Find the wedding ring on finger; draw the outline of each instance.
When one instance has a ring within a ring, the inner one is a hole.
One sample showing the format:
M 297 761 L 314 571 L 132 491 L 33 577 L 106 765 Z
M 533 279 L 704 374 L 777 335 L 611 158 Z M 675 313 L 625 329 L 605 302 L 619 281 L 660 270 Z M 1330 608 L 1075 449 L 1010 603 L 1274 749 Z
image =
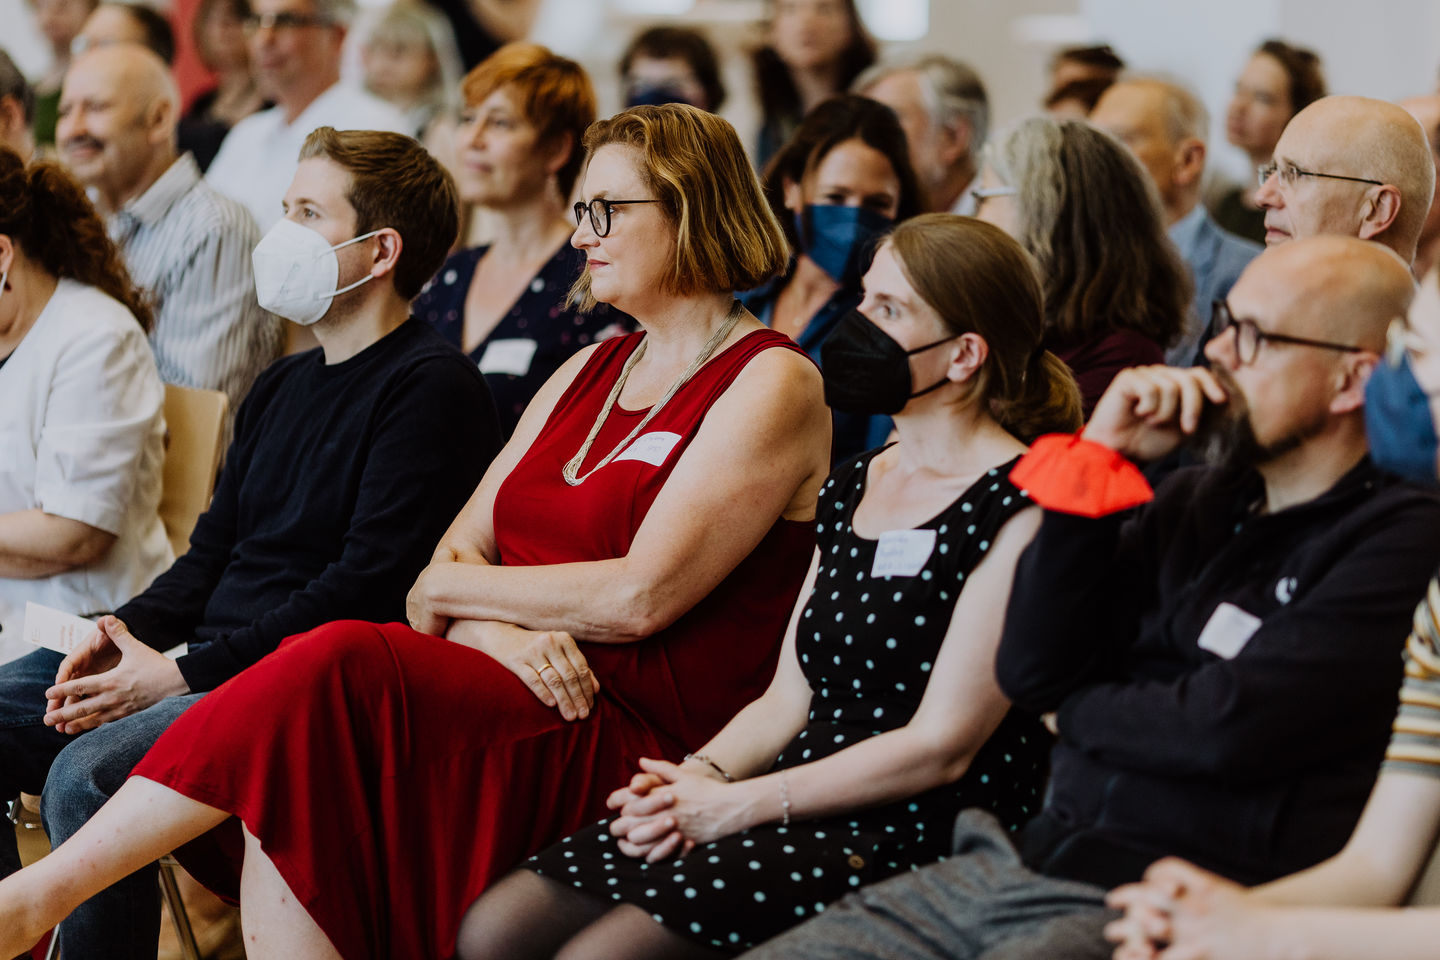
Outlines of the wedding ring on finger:
M 548 662 L 537 670 L 537 674 L 543 677 L 543 671 L 547 669 L 555 670 L 557 677 L 560 677 L 560 671 L 552 664 Z

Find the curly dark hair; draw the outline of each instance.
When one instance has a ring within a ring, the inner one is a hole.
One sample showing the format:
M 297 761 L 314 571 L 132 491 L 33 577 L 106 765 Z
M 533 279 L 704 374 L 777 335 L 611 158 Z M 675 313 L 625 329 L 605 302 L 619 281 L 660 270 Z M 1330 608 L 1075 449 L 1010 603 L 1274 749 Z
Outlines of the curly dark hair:
M 134 285 L 117 247 L 110 239 L 103 222 L 77 182 L 58 164 L 43 160 L 26 166 L 15 152 L 0 145 L 0 234 L 8 235 L 26 257 L 57 278 L 67 278 L 97 288 L 129 309 L 147 333 L 152 325 L 152 310 L 147 296 Z

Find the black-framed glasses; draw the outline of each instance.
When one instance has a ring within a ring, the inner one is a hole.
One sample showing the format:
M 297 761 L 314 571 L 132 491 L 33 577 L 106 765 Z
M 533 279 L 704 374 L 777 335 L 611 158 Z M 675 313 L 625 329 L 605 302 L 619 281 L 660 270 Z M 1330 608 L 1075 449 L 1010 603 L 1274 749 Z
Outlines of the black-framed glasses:
M 243 29 L 251 35 L 267 28 L 279 31 L 297 29 L 305 27 L 326 25 L 332 21 L 324 16 L 287 11 L 259 14 L 249 14 L 242 19 Z
M 1272 161 L 1257 168 L 1258 186 L 1263 187 L 1272 176 L 1278 175 L 1283 186 L 1290 187 L 1302 176 L 1362 183 L 1374 185 L 1384 185 L 1384 182 L 1379 180 L 1304 170 L 1292 164 L 1278 164 Z
M 1214 300 L 1212 308 L 1212 328 L 1218 337 L 1231 328 L 1235 329 L 1237 359 L 1241 365 L 1248 365 L 1254 361 L 1262 342 L 1300 345 L 1351 353 L 1364 352 L 1366 348 L 1357 346 L 1280 334 L 1263 331 L 1252 319 L 1235 318 L 1225 300 Z
M 591 226 L 596 236 L 602 238 L 607 237 L 611 227 L 613 207 L 621 205 L 657 203 L 659 200 L 611 200 L 604 198 L 595 198 L 587 204 L 582 201 L 576 202 L 573 207 L 577 228 L 582 222 L 583 218 L 588 211 Z

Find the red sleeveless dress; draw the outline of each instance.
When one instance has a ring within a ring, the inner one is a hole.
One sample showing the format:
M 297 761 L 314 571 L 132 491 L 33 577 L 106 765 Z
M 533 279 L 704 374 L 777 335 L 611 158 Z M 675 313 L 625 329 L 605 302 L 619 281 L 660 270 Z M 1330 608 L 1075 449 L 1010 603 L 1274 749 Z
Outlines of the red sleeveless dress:
M 602 687 L 589 719 L 568 723 L 540 702 L 516 676 L 483 653 L 396 625 L 340 621 L 286 640 L 277 651 L 194 705 L 176 721 L 133 772 L 239 817 L 180 850 L 180 858 L 207 886 L 233 897 L 238 888 L 239 821 L 255 835 L 301 902 L 346 958 L 451 957 L 463 910 L 494 880 L 525 857 L 605 814 L 604 797 L 628 779 L 642 755 L 675 759 L 704 742 L 769 683 L 781 638 L 814 548 L 812 524 L 779 520 L 750 555 L 702 601 L 665 630 L 634 644 L 580 644 Z M 678 392 L 642 433 L 679 435 L 662 459 L 668 437 L 644 442 L 650 459 L 616 459 L 575 488 L 564 483 L 561 467 L 579 448 L 641 333 L 603 342 L 565 393 L 538 438 L 497 492 L 493 525 L 504 565 L 539 565 L 623 557 L 652 502 L 713 404 L 753 356 L 770 347 L 798 349 L 783 335 L 757 330 L 712 359 Z M 644 414 L 615 408 L 592 447 L 581 475 L 623 439 Z

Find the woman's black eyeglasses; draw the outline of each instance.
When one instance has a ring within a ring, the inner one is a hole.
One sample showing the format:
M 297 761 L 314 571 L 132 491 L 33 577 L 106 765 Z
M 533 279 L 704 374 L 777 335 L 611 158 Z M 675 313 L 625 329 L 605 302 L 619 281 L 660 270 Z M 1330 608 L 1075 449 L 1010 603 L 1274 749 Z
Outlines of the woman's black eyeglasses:
M 588 203 L 576 202 L 573 208 L 577 227 L 581 224 L 584 216 L 588 211 L 591 226 L 597 237 L 604 238 L 610 233 L 613 207 L 621 205 L 657 203 L 659 200 L 611 200 L 603 198 L 596 198 Z

